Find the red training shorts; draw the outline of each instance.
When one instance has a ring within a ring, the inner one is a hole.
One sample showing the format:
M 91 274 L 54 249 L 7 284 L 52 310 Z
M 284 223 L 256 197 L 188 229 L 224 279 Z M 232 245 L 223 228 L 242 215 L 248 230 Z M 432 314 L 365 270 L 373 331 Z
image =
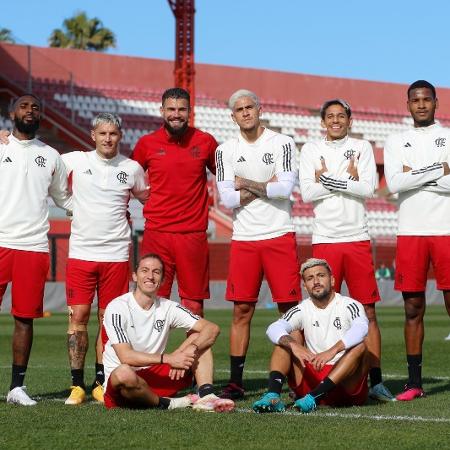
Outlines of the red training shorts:
M 312 247 L 312 253 L 314 258 L 324 259 L 330 264 L 335 281 L 335 291 L 340 293 L 343 280 L 345 280 L 351 297 L 363 304 L 371 304 L 380 301 L 380 297 L 375 277 L 370 240 L 354 242 L 314 244 Z
M 49 254 L 44 252 L 38 252 L 19 250 L 0 247 L 0 304 L 9 282 L 12 282 L 11 294 L 12 300 L 11 314 L 15 316 L 25 318 L 35 318 L 42 317 L 43 313 L 43 303 L 45 283 L 49 268 Z
M 437 288 L 440 290 L 450 290 L 450 236 L 397 236 L 397 243 L 395 281 L 395 289 L 404 292 L 420 292 L 426 290 L 427 274 L 430 263 L 432 263 L 435 275 Z
M 129 291 L 129 262 L 95 262 L 69 258 L 66 267 L 66 297 L 68 306 L 92 304 L 96 292 L 97 290 L 98 304 L 99 309 L 105 309 L 110 301 Z
M 169 372 L 172 367 L 168 364 L 158 364 L 136 371 L 136 374 L 146 382 L 152 392 L 161 397 L 171 397 L 175 395 L 180 391 L 187 388 L 192 385 L 193 378 L 191 372 L 187 372 L 184 377 L 178 380 L 171 380 L 169 377 Z M 109 379 L 104 396 L 104 403 L 107 408 L 124 407 L 132 408 L 134 406 L 116 390 L 112 387 Z
M 150 253 L 154 253 L 160 256 L 165 264 L 165 276 L 158 293 L 161 297 L 170 298 L 171 291 L 175 273 L 177 278 L 179 295 L 181 299 L 201 300 L 210 298 L 209 287 L 209 251 L 208 247 L 207 236 L 205 232 L 173 233 L 149 230 L 144 230 L 141 252 L 141 256 Z
M 288 233 L 277 238 L 255 241 L 238 241 L 234 240 L 231 242 L 229 272 L 226 291 L 226 299 L 235 302 L 257 302 L 263 276 L 266 277 L 274 302 L 281 303 L 301 301 L 300 275 L 295 233 Z
M 343 386 L 339 384 L 319 400 L 319 405 L 340 406 L 357 406 L 365 404 L 368 395 L 367 372 L 357 384 L 355 388 L 348 392 Z M 317 387 L 318 384 L 329 375 L 334 366 L 335 365 L 325 365 L 321 371 L 316 371 L 310 363 L 306 362 L 302 380 L 302 381 L 297 387 L 293 380 L 289 378 L 289 385 L 299 399 L 304 396 Z

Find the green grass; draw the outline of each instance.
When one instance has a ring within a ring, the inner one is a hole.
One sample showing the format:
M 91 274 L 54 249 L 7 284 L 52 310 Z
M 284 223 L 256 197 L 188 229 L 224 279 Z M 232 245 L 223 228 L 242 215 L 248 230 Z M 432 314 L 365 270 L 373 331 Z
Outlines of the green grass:
M 250 411 L 251 403 L 265 390 L 268 362 L 272 347 L 264 335 L 265 328 L 275 317 L 275 311 L 258 310 L 252 323 L 252 339 L 246 365 L 246 384 L 248 395 L 245 401 L 238 403 L 238 410 L 230 414 L 209 414 L 190 411 L 148 411 L 107 410 L 101 405 L 89 403 L 79 407 L 68 407 L 63 404 L 70 380 L 65 346 L 66 316 L 58 315 L 36 321 L 34 345 L 26 380 L 31 395 L 41 399 L 36 407 L 24 408 L 6 404 L 4 396 L 8 389 L 10 374 L 12 319 L 6 315 L 0 315 L 0 448 L 93 449 L 150 448 L 243 449 L 356 448 L 379 449 L 390 448 L 427 449 L 450 447 L 450 342 L 443 339 L 450 331 L 450 323 L 443 307 L 432 306 L 427 310 L 423 376 L 427 397 L 410 403 L 393 403 L 385 405 L 370 403 L 364 407 L 343 409 L 324 408 L 308 416 L 290 411 L 285 414 L 257 415 Z M 383 369 L 387 386 L 394 392 L 400 391 L 405 381 L 406 369 L 403 339 L 403 311 L 399 308 L 379 308 L 378 312 L 383 340 Z M 215 347 L 216 383 L 220 385 L 226 381 L 228 365 L 228 333 L 231 311 L 207 311 L 207 318 L 220 324 L 223 331 Z M 93 345 L 88 358 L 87 383 L 93 376 Z M 171 345 L 184 336 L 178 333 Z

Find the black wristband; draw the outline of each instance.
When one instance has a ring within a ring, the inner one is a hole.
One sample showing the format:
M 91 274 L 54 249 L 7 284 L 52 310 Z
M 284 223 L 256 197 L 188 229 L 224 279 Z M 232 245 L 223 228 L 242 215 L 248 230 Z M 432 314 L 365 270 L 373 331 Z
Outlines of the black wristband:
M 160 362 L 160 364 L 163 364 L 163 359 L 164 353 L 161 353 Z

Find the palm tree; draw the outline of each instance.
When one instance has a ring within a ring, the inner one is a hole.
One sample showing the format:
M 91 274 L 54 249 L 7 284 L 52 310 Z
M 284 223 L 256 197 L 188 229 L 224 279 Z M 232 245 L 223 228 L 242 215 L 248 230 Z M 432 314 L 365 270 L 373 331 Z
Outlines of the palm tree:
M 13 37 L 12 38 L 12 34 L 11 30 L 4 28 L 0 28 L 0 40 L 1 42 L 14 43 L 15 41 Z
M 49 39 L 49 45 L 52 47 L 71 48 L 96 51 L 103 51 L 111 47 L 115 47 L 116 43 L 116 39 L 114 33 L 109 29 L 104 27 L 101 21 L 97 18 L 89 19 L 85 12 L 79 12 L 72 17 L 64 20 L 63 25 L 63 30 L 59 29 L 55 29 L 52 33 Z

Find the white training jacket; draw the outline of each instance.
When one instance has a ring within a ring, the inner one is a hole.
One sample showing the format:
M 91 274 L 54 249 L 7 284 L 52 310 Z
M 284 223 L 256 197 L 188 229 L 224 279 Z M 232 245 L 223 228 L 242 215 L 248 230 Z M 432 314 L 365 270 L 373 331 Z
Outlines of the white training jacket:
M 373 197 L 377 179 L 376 166 L 372 148 L 369 141 L 347 137 L 340 140 L 332 141 L 309 142 L 305 144 L 300 153 L 299 179 L 302 198 L 304 202 L 313 202 L 314 214 L 312 244 L 324 243 L 351 242 L 369 240 L 368 226 L 364 199 Z M 354 180 L 347 171 L 351 157 L 355 158 L 359 181 Z M 322 169 L 321 158 L 324 159 L 328 171 L 323 173 L 320 178 L 320 182 L 316 182 L 315 171 Z
M 41 252 L 48 252 L 49 210 L 47 197 L 51 196 L 57 206 L 69 210 L 71 209 L 71 197 L 67 188 L 67 178 L 63 162 L 57 150 L 36 139 L 28 140 L 19 140 L 10 134 L 8 144 L 0 144 L 0 247 L 22 250 Z
M 389 136 L 385 144 L 384 155 L 385 173 L 387 185 L 391 193 L 399 193 L 398 204 L 398 235 L 450 235 L 450 175 L 444 176 L 444 170 L 442 162 L 450 163 L 450 130 L 444 128 L 437 124 L 426 127 L 413 128 L 407 131 Z
M 296 147 L 292 138 L 265 128 L 261 136 L 255 142 L 249 143 L 242 137 L 241 133 L 219 146 L 216 151 L 216 180 L 221 199 L 226 206 L 233 208 L 233 240 L 246 241 L 255 241 L 275 238 L 294 231 L 294 227 L 291 216 L 291 204 L 290 197 L 296 178 Z M 268 182 L 267 189 L 268 198 L 257 198 L 245 206 L 240 206 L 239 192 L 234 190 L 234 182 L 236 176 L 259 182 L 267 182 L 277 175 L 279 182 Z M 236 197 L 234 201 L 227 201 L 224 195 L 227 191 Z

